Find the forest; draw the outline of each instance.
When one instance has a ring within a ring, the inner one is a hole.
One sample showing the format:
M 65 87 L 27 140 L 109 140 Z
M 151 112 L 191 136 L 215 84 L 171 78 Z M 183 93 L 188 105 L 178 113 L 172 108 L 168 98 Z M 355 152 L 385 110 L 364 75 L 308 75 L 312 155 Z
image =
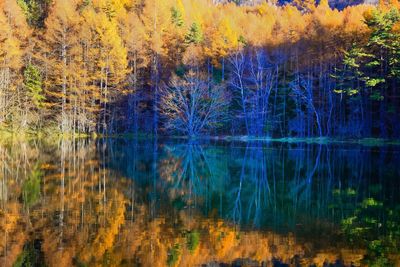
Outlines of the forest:
M 359 4 L 339 9 L 330 6 L 327 0 L 296 0 L 284 4 L 272 1 L 240 1 L 224 2 L 199 0 L 0 0 L 0 129 L 14 133 L 56 133 L 60 135 L 113 134 L 201 136 L 310 137 L 360 138 L 371 137 L 390 139 L 400 138 L 400 100 L 397 88 L 400 82 L 400 5 L 398 0 L 380 1 L 377 5 Z
M 384 267 L 400 266 L 400 93 L 400 0 L 0 0 L 0 266 L 10 267 L 31 266 L 170 266 L 372 266 Z

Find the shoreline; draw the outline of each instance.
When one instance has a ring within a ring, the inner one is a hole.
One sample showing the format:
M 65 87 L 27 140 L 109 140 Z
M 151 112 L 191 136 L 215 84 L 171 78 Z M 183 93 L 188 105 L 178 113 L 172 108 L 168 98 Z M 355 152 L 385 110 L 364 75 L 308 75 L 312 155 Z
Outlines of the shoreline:
M 326 145 L 331 144 L 355 144 L 367 146 L 400 146 L 400 139 L 388 139 L 372 137 L 354 138 L 330 137 L 261 137 L 241 135 L 235 136 L 228 135 L 214 136 L 198 136 L 192 137 L 176 135 L 160 135 L 156 138 L 169 139 L 177 139 L 198 141 L 202 141 L 251 142 L 276 143 L 301 143 Z M 23 131 L 19 132 L 4 128 L 0 128 L 0 139 L 3 141 L 13 141 L 23 140 L 30 141 L 35 140 L 58 141 L 64 139 L 84 139 L 88 138 L 95 139 L 107 138 L 126 139 L 153 139 L 156 137 L 152 134 L 140 133 L 121 133 L 106 135 L 95 133 L 88 134 L 84 133 L 70 133 L 62 134 L 58 132 L 52 132 L 45 128 L 43 131 Z

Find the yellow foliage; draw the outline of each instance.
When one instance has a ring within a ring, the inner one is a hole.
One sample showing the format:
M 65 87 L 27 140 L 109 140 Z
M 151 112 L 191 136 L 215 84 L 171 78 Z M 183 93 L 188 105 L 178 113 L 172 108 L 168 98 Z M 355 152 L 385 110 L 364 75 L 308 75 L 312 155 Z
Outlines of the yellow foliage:
M 207 43 L 209 43 L 205 49 L 205 53 L 210 56 L 213 61 L 213 65 L 219 65 L 219 60 L 227 56 L 230 51 L 234 50 L 239 48 L 239 36 L 237 32 L 232 24 L 231 20 L 227 17 L 223 17 L 216 26 L 209 34 L 207 38 L 208 39 Z
M 143 22 L 145 29 L 146 35 L 146 40 L 151 50 L 160 55 L 165 55 L 166 53 L 164 45 L 166 36 L 165 34 L 168 30 L 173 28 L 172 26 L 171 13 L 171 9 L 173 5 L 167 1 L 161 0 L 144 0 L 144 6 L 141 18 Z
M 176 0 L 176 7 L 178 11 L 182 17 L 183 18 L 187 17 L 186 16 L 185 8 L 183 4 L 182 0 Z
M 9 24 L 9 21 L 5 13 L 0 12 L 0 68 L 5 68 L 18 69 L 21 67 L 22 63 L 23 49 L 22 51 L 21 43 L 18 38 L 15 34 L 15 30 L 14 30 L 17 25 Z

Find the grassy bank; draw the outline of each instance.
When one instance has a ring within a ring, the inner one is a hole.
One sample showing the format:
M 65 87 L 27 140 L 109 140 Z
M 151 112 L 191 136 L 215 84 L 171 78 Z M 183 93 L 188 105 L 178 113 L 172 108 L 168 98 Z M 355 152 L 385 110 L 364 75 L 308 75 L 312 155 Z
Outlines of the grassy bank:
M 389 145 L 400 146 L 400 139 L 368 138 L 347 138 L 325 137 L 312 137 L 308 138 L 290 137 L 277 138 L 267 137 L 243 136 L 195 136 L 197 137 L 159 135 L 159 138 L 175 139 L 204 141 L 211 140 L 246 142 L 284 143 L 296 143 L 319 144 L 358 144 L 366 146 L 385 146 Z M 62 133 L 56 128 L 45 128 L 37 131 L 31 130 L 0 128 L 0 140 L 4 142 L 22 140 L 26 141 L 33 140 L 45 140 L 49 142 L 53 141 L 55 142 L 64 139 L 70 139 L 91 138 L 95 139 L 100 138 L 147 139 L 155 138 L 155 136 L 151 134 L 141 133 L 136 134 L 132 133 L 110 134 L 93 133 L 89 134 L 85 133 Z
M 86 138 L 91 137 L 91 135 L 79 133 L 62 133 L 56 128 L 44 128 L 39 130 L 25 129 L 13 129 L 2 127 L 0 127 L 0 141 L 3 142 L 32 141 L 30 140 L 44 140 L 48 142 L 55 142 L 61 139 L 67 139 Z

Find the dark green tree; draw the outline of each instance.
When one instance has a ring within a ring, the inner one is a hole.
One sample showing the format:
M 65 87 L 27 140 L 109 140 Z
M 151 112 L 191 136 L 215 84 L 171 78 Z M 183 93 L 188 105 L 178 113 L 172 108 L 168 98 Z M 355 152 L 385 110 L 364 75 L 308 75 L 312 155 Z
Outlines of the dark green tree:
M 171 17 L 172 21 L 175 25 L 179 27 L 183 26 L 184 22 L 182 14 L 179 10 L 179 9 L 174 7 L 172 8 L 171 9 Z
M 398 85 L 400 81 L 400 31 L 397 29 L 400 22 L 400 11 L 394 8 L 389 11 L 385 11 L 377 9 L 365 15 L 365 22 L 370 31 L 367 41 L 354 43 L 350 49 L 345 52 L 342 69 L 338 70 L 335 76 L 338 82 L 334 92 L 339 93 L 345 93 L 351 97 L 361 92 L 362 95 L 367 95 L 372 101 L 372 111 L 379 111 L 379 126 L 381 138 L 389 136 L 388 129 L 389 121 L 394 119 L 396 115 L 396 107 L 399 103 L 395 98 Z
M 29 63 L 24 72 L 24 85 L 28 92 L 28 94 L 35 106 L 38 108 L 42 107 L 43 102 L 45 98 L 43 94 L 43 90 L 42 77 L 39 69 L 35 66 Z
M 188 33 L 186 34 L 185 39 L 186 43 L 189 44 L 198 44 L 202 42 L 203 40 L 203 34 L 200 26 L 195 22 L 191 25 L 191 26 Z
M 46 18 L 48 9 L 52 1 L 53 0 L 17 0 L 17 2 L 23 11 L 26 17 L 27 21 L 31 26 L 38 27 L 43 27 L 45 18 Z
M 396 9 L 392 9 L 390 12 L 384 12 L 379 10 L 375 10 L 370 14 L 366 15 L 365 22 L 371 31 L 368 41 L 364 44 L 356 43 L 346 52 L 343 61 L 344 69 L 341 78 L 346 92 L 351 95 L 359 91 L 361 87 L 353 82 L 358 79 L 362 81 L 366 88 L 372 89 L 371 98 L 375 100 L 383 100 L 387 89 L 394 85 L 392 83 L 400 78 L 400 34 L 394 30 L 394 26 L 400 19 L 400 12 Z

